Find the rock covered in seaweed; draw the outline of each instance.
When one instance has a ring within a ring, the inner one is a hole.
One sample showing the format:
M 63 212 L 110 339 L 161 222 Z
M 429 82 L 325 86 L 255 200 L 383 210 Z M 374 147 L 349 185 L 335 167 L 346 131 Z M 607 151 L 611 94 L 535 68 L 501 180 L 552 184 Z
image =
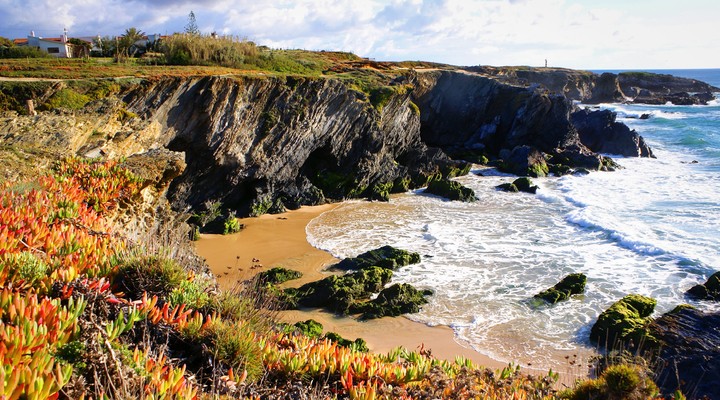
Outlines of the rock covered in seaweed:
M 398 316 L 407 313 L 416 313 L 420 311 L 420 307 L 428 302 L 425 297 L 429 292 L 420 291 L 411 285 L 407 284 L 395 284 L 382 290 L 375 299 L 362 303 L 358 303 L 350 309 L 352 313 L 362 313 L 360 319 L 369 319 L 380 318 L 386 316 Z
M 654 299 L 636 294 L 632 294 L 624 297 L 612 305 L 600 315 L 591 330 L 590 339 L 593 343 L 612 347 L 618 344 L 631 348 L 635 348 L 642 344 L 651 345 L 657 342 L 650 332 L 647 327 L 651 321 L 650 317 L 657 303 Z
M 693 287 L 686 292 L 689 296 L 702 300 L 711 300 L 720 301 L 720 272 L 716 272 L 703 284 L 699 284 Z
M 554 304 L 560 301 L 566 300 L 575 294 L 581 294 L 584 292 L 587 279 L 586 275 L 579 273 L 575 273 L 567 276 L 554 286 L 534 296 L 536 298 L 544 300 L 550 304 Z
M 503 191 L 512 192 L 524 192 L 532 194 L 535 194 L 539 187 L 533 184 L 533 183 L 528 177 L 522 177 L 515 180 L 511 183 L 504 183 L 497 186 L 496 188 Z
M 468 202 L 476 201 L 477 199 L 473 190 L 464 186 L 457 182 L 445 179 L 434 180 L 429 183 L 424 193 L 432 194 L 452 200 Z
M 374 266 L 395 270 L 403 266 L 420 263 L 420 254 L 400 249 L 387 245 L 361 254 L 356 257 L 346 258 L 330 268 L 334 269 L 345 270 L 359 270 Z

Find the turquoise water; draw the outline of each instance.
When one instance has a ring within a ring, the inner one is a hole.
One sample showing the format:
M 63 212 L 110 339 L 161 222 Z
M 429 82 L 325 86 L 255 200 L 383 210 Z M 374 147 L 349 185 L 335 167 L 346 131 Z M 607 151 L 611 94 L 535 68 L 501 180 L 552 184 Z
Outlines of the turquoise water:
M 720 268 L 720 144 L 720 102 L 705 106 L 650 106 L 605 104 L 600 107 L 616 110 L 620 119 L 645 137 L 658 159 L 615 158 L 625 169 L 610 173 L 597 172 L 583 177 L 571 176 L 535 179 L 540 188 L 537 195 L 496 192 L 495 186 L 514 178 L 490 169 L 475 170 L 486 176 L 468 175 L 457 180 L 474 189 L 480 200 L 475 203 L 451 202 L 416 191 L 394 197 L 390 203 L 349 202 L 313 220 L 306 230 L 312 244 L 341 258 L 388 244 L 422 253 L 423 263 L 402 269 L 393 280 L 433 289 L 435 294 L 421 312 L 409 317 L 431 325 L 447 325 L 454 329 L 457 340 L 501 361 L 532 362 L 534 367 L 564 370 L 564 354 L 590 355 L 594 350 L 587 340 L 590 327 L 602 310 L 626 294 L 637 293 L 658 299 L 657 314 L 667 311 L 681 303 L 690 303 L 704 310 L 720 310 L 717 303 L 690 301 L 683 293 Z M 573 271 L 588 274 L 587 294 L 551 307 L 533 308 L 529 299 Z M 707 82 L 720 87 L 720 70 L 701 70 Z M 645 112 L 652 115 L 649 120 L 636 119 Z

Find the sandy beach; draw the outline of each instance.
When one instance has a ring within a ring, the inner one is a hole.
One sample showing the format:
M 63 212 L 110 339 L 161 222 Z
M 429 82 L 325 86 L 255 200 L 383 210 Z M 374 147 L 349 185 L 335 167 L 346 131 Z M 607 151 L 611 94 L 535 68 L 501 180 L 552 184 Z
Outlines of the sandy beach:
M 281 214 L 242 219 L 245 228 L 239 233 L 231 235 L 202 235 L 196 246 L 197 253 L 206 259 L 211 269 L 217 276 L 222 287 L 229 288 L 238 280 L 248 279 L 260 271 L 276 266 L 297 270 L 303 273 L 302 279 L 291 281 L 287 285 L 295 286 L 327 276 L 321 271 L 327 266 L 337 261 L 333 256 L 312 246 L 307 242 L 305 228 L 310 221 L 324 212 L 334 209 L 335 204 L 309 207 Z M 377 352 L 386 352 L 398 346 L 414 349 L 422 348 L 430 349 L 433 355 L 443 359 L 454 360 L 456 356 L 463 356 L 472 360 L 479 365 L 495 369 L 505 367 L 506 363 L 494 360 L 456 342 L 452 330 L 445 326 L 433 327 L 412 321 L 404 317 L 388 318 L 360 322 L 352 318 L 336 316 L 321 310 L 293 311 L 280 312 L 281 319 L 291 323 L 302 320 L 313 319 L 323 324 L 325 331 L 333 331 L 351 340 L 360 337 L 366 340 L 371 350 Z

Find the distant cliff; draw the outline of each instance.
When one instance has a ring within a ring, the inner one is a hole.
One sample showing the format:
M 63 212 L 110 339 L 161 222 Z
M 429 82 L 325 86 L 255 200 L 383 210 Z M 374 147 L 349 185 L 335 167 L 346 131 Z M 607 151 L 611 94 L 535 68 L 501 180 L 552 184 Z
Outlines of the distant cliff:
M 505 67 L 478 66 L 466 68 L 467 70 L 489 76 L 513 85 L 542 87 L 552 93 L 565 95 L 572 100 L 581 101 L 586 104 L 595 104 L 609 102 L 620 102 L 650 104 L 665 104 L 669 102 L 678 105 L 705 104 L 714 98 L 713 93 L 720 92 L 719 88 L 697 80 L 668 75 L 643 72 L 604 73 L 600 75 L 591 72 L 557 68 Z

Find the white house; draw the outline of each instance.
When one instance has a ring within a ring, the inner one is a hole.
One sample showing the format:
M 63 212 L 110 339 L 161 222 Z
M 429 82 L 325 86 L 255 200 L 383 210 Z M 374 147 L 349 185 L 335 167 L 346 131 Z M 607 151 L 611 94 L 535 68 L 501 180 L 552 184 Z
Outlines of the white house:
M 27 46 L 31 46 L 36 47 L 45 52 L 55 57 L 62 58 L 69 58 L 73 57 L 73 49 L 74 45 L 68 43 L 67 30 L 64 30 L 63 35 L 59 38 L 44 38 L 35 36 L 34 30 L 32 31 L 30 36 L 28 36 L 27 42 Z

